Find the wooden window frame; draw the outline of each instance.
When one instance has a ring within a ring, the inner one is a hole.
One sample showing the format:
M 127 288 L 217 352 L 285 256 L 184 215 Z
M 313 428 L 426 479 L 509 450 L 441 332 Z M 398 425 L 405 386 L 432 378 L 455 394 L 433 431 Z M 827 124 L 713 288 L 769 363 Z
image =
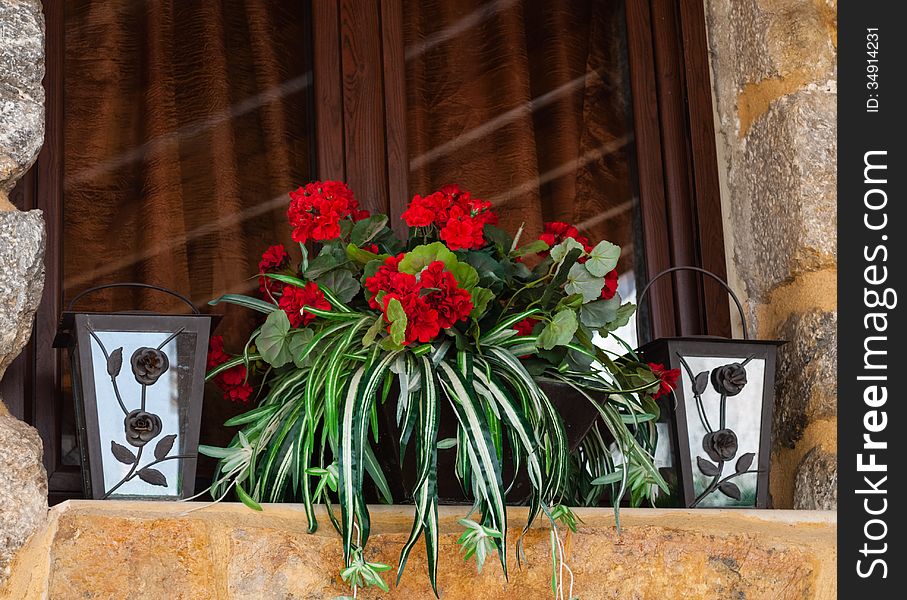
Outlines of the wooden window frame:
M 635 144 L 646 275 L 650 276 L 678 264 L 703 267 L 726 279 L 725 260 L 704 10 L 701 0 L 626 0 L 627 41 L 636 139 Z M 319 178 L 345 180 L 370 203 L 368 209 L 387 212 L 398 228 L 408 195 L 408 156 L 406 144 L 405 73 L 402 0 L 318 0 L 312 3 L 316 152 Z M 47 227 L 46 276 L 44 297 L 36 315 L 33 337 L 24 352 L 11 366 L 0 385 L 12 413 L 37 427 L 44 442 L 44 461 L 48 471 L 51 503 L 82 495 L 79 469 L 61 464 L 60 433 L 61 379 L 65 362 L 51 348 L 62 304 L 63 92 L 63 0 L 49 0 L 44 3 L 46 22 L 46 132 L 44 145 L 34 167 L 21 180 L 10 197 L 20 209 L 43 209 Z M 653 288 L 643 313 L 655 338 L 679 335 L 730 335 L 730 308 L 723 292 L 692 274 L 682 274 Z

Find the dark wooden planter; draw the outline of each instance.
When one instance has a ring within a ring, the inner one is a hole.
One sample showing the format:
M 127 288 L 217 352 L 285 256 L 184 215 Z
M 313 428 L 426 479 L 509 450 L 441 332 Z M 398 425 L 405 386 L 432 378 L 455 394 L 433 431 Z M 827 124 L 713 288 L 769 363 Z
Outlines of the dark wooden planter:
M 403 504 L 412 503 L 411 491 L 416 482 L 415 463 L 411 447 L 401 463 L 400 458 L 399 434 L 396 422 L 396 391 L 392 390 L 388 400 L 379 410 L 380 427 L 376 455 L 386 475 L 395 503 Z M 562 418 L 570 450 L 575 450 L 589 431 L 598 417 L 598 411 L 588 400 L 569 386 L 559 382 L 545 380 L 538 382 Z M 456 449 L 438 450 L 437 463 L 439 504 L 471 504 L 455 475 Z M 530 483 L 524 470 L 514 474 L 509 448 L 505 445 L 502 467 L 505 482 L 513 482 L 507 497 L 508 504 L 524 504 L 529 499 Z M 440 404 L 439 440 L 456 437 L 457 427 L 456 415 L 447 401 Z M 368 500 L 376 502 L 377 496 L 373 491 Z

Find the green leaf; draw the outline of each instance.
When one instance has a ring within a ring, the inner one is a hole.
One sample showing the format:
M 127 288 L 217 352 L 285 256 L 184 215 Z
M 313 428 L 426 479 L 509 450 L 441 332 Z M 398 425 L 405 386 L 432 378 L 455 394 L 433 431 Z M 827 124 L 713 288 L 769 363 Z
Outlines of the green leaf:
M 342 302 L 347 303 L 351 301 L 360 291 L 360 286 L 350 271 L 343 269 L 335 269 L 318 278 L 316 281 L 319 286 L 324 286 L 330 289 Z
M 360 546 L 365 546 L 370 530 L 368 510 L 362 494 L 362 483 L 365 459 L 364 454 L 372 404 L 387 372 L 398 356 L 398 352 L 389 352 L 382 354 L 373 353 L 374 358 L 367 370 L 361 366 L 350 378 L 347 395 L 343 406 L 339 453 L 339 493 L 341 508 L 341 531 L 343 540 L 344 560 L 349 566 L 354 547 L 353 539 L 354 525 L 357 521 L 361 538 Z
M 314 280 L 328 272 L 339 267 L 341 263 L 333 254 L 322 254 L 310 260 L 308 267 L 304 274 L 309 280 Z
M 199 444 L 198 448 L 198 452 L 205 456 L 221 459 L 229 457 L 236 453 L 236 448 L 222 448 Z
M 584 264 L 576 263 L 569 270 L 564 289 L 567 294 L 582 294 L 584 303 L 593 301 L 599 298 L 604 285 L 604 278 L 596 276 L 589 272 Z
M 358 221 L 353 227 L 350 236 L 350 241 L 356 246 L 361 246 L 371 241 L 385 226 L 388 220 L 387 215 L 371 215 L 369 218 Z
M 479 319 L 485 312 L 489 303 L 495 296 L 491 290 L 481 287 L 473 287 L 472 292 L 473 310 L 471 311 L 470 316 L 475 319 Z
M 441 376 L 444 389 L 457 417 L 460 426 L 464 431 L 471 450 L 469 454 L 475 474 L 472 480 L 489 509 L 484 516 L 489 519 L 494 530 L 501 533 L 501 539 L 506 539 L 506 509 L 500 464 L 483 409 L 471 383 L 473 377 L 469 367 L 469 356 L 461 350 L 457 357 L 459 370 L 453 368 L 445 360 L 438 364 L 438 372 Z M 498 548 L 502 565 L 506 572 L 506 546 L 502 543 Z
M 386 504 L 393 504 L 393 497 L 385 476 L 370 444 L 367 441 L 364 446 L 364 465 L 367 472 L 375 484 L 379 492 L 382 501 Z
M 468 290 L 472 290 L 479 282 L 479 277 L 477 271 L 470 264 L 463 262 L 457 262 L 452 266 L 448 265 L 447 268 L 452 274 L 461 288 Z
M 449 449 L 455 447 L 457 444 L 457 438 L 444 438 L 446 439 L 439 440 L 436 447 L 440 450 Z
M 418 358 L 423 384 L 418 397 L 418 404 L 410 409 L 418 414 L 420 434 L 417 438 L 417 475 L 418 483 L 413 491 L 413 496 L 416 506 L 416 511 L 410 536 L 401 552 L 398 566 L 397 581 L 399 585 L 409 554 L 423 531 L 425 532 L 426 551 L 428 560 L 429 579 L 437 596 L 438 523 L 437 518 L 437 453 L 435 441 L 437 437 L 438 419 L 438 398 L 433 364 L 428 356 Z
M 555 264 L 561 263 L 568 254 L 573 250 L 580 249 L 580 253 L 584 252 L 584 246 L 572 238 L 566 238 L 565 240 L 551 248 L 550 255 Z
M 601 299 L 589 303 L 582 306 L 579 311 L 579 318 L 581 323 L 586 326 L 594 329 L 602 327 L 616 319 L 618 315 L 618 311 L 620 307 L 620 298 L 616 296 L 608 300 Z
M 237 495 L 244 505 L 254 510 L 259 511 L 263 510 L 260 504 L 251 497 L 244 489 L 241 484 L 237 483 L 235 487 Z
M 578 310 L 582 305 L 584 300 L 582 294 L 572 294 L 561 299 L 555 307 L 555 312 L 567 308 L 574 310 Z
M 607 331 L 608 332 L 616 330 L 627 325 L 630 319 L 635 312 L 636 308 L 636 305 L 632 303 L 625 303 L 619 307 L 613 320 L 609 322 L 602 328 L 603 332 Z
M 599 486 L 602 485 L 607 485 L 619 482 L 623 479 L 623 472 L 621 468 L 617 470 L 612 472 L 605 475 L 592 480 L 590 484 Z
M 620 247 L 608 241 L 600 241 L 593 249 L 590 253 L 585 265 L 589 272 L 598 277 L 603 277 L 616 267 L 621 253 Z
M 573 248 L 565 255 L 559 265 L 556 273 L 546 287 L 540 300 L 541 306 L 545 308 L 549 307 L 556 296 L 559 297 L 563 290 L 564 283 L 566 282 L 569 272 L 583 252 L 582 248 Z
M 402 344 L 405 338 L 405 334 L 408 322 L 407 316 L 400 302 L 395 298 L 391 298 L 388 303 L 387 307 L 386 316 L 390 324 L 390 337 L 395 344 Z
M 549 250 L 548 244 L 542 240 L 535 240 L 535 241 L 520 247 L 511 252 L 509 256 L 516 257 L 521 257 L 530 254 L 537 254 Z
M 308 328 L 293 330 L 290 334 L 287 347 L 294 365 L 298 368 L 305 368 L 306 362 L 303 356 L 304 351 L 314 337 L 314 332 Z
M 289 319 L 284 311 L 280 310 L 269 314 L 256 339 L 256 346 L 263 360 L 275 368 L 279 368 L 292 360 L 287 341 L 287 337 L 291 327 Z
M 477 272 L 479 276 L 479 285 L 490 288 L 494 291 L 499 292 L 503 291 L 505 282 L 509 277 L 511 270 L 509 266 L 493 257 L 486 252 L 480 251 L 470 251 L 465 253 L 465 261 L 471 265 Z
M 502 254 L 507 254 L 513 244 L 513 240 L 511 236 L 501 229 L 495 226 L 486 224 L 484 227 L 484 237 L 488 243 L 495 245 L 500 250 Z
M 364 335 L 362 341 L 363 347 L 368 347 L 372 345 L 379 334 L 385 330 L 385 322 L 382 316 L 378 316 L 373 322 Z
M 566 345 L 572 340 L 578 325 L 575 312 L 569 309 L 564 309 L 557 313 L 550 323 L 547 324 L 538 337 L 538 346 L 543 349 L 550 350 L 557 346 Z
M 247 359 L 251 362 L 261 359 L 261 355 L 254 353 L 247 356 L 237 356 L 221 364 L 207 372 L 204 380 L 209 381 L 221 373 L 226 371 L 238 365 L 245 364 Z
M 243 295 L 233 294 L 225 294 L 216 299 L 210 301 L 209 304 L 213 306 L 223 302 L 237 305 L 252 309 L 262 313 L 267 314 L 277 310 L 278 306 L 272 303 L 256 298 Z
M 398 271 L 415 275 L 419 273 L 426 267 L 435 261 L 442 261 L 448 270 L 452 269 L 458 262 L 455 254 L 448 249 L 442 242 L 435 242 L 430 244 L 418 246 L 411 251 L 405 254 L 398 266 Z
M 261 406 L 236 416 L 224 422 L 224 426 L 236 426 L 245 424 L 270 417 L 279 407 L 278 405 L 264 405 L 266 406 Z
M 372 261 L 378 261 L 382 262 L 390 255 L 382 254 L 376 254 L 361 248 L 360 248 L 354 244 L 349 244 L 346 249 L 347 256 L 355 262 L 361 265 L 365 265 Z

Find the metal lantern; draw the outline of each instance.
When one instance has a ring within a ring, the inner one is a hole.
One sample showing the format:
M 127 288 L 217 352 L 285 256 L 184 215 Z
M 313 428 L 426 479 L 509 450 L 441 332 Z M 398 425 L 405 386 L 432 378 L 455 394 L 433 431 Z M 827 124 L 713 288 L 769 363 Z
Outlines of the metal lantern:
M 169 290 L 145 284 L 120 283 L 92 288 L 76 296 L 64 313 L 54 346 L 69 350 L 74 401 L 84 489 L 87 498 L 180 499 L 193 495 L 208 340 L 212 325 L 212 315 L 204 315 L 186 298 Z M 172 294 L 191 307 L 191 314 L 172 315 L 142 312 L 96 313 L 73 311 L 75 303 L 89 293 L 116 287 L 140 287 Z
M 734 301 L 740 313 L 744 329 L 744 340 L 707 337 L 682 337 L 658 339 L 642 347 L 638 352 L 642 361 L 662 364 L 668 369 L 680 369 L 680 375 L 674 393 L 660 397 L 659 456 L 667 457 L 678 482 L 678 496 L 685 507 L 744 507 L 767 508 L 770 502 L 768 494 L 772 415 L 774 396 L 776 352 L 782 341 L 755 341 L 749 339 L 742 305 L 727 284 L 713 273 L 697 267 L 674 267 L 656 275 L 643 290 L 639 298 L 640 305 L 651 284 L 662 276 L 679 270 L 692 270 L 711 277 L 721 283 Z

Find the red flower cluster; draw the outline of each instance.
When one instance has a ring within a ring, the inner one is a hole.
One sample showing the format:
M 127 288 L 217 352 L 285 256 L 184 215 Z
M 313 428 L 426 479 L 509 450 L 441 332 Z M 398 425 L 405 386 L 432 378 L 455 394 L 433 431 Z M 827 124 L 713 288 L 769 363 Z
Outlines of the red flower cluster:
M 407 315 L 407 326 L 404 344 L 415 342 L 429 342 L 437 336 L 442 329 L 451 327 L 457 322 L 466 319 L 473 308 L 471 294 L 466 290 L 460 288 L 452 274 L 446 270 L 443 261 L 433 261 L 417 276 L 399 271 L 398 266 L 404 255 L 400 254 L 395 257 L 389 257 L 373 276 L 366 279 L 365 285 L 370 293 L 369 304 L 372 308 L 380 308 L 386 318 L 388 305 L 391 299 L 398 299 Z M 386 292 L 379 303 L 377 293 Z
M 609 300 L 613 298 L 617 292 L 619 275 L 618 274 L 617 269 L 613 269 L 604 276 L 605 284 L 600 295 L 602 299 Z
M 531 335 L 533 330 L 535 326 L 538 321 L 532 317 L 528 317 L 514 324 L 513 329 L 517 331 L 519 336 L 526 336 Z
M 451 250 L 470 249 L 479 248 L 485 245 L 484 234 L 484 226 L 488 224 L 495 225 L 498 221 L 496 214 L 491 209 L 491 203 L 483 200 L 472 198 L 470 192 L 461 189 L 456 184 L 443 186 L 439 191 L 424 197 L 416 195 L 402 216 L 409 227 L 424 227 L 436 224 L 440 231 L 440 237 Z
M 351 190 L 344 183 L 335 181 L 316 182 L 305 185 L 290 193 L 291 202 L 288 211 L 288 216 L 292 229 L 292 239 L 297 242 L 304 243 L 311 239 L 318 241 L 334 239 L 340 236 L 340 221 L 348 217 L 355 221 L 370 217 L 368 211 L 359 209 L 359 205 Z
M 292 327 L 298 327 L 306 325 L 316 318 L 315 314 L 303 311 L 303 307 L 307 306 L 323 310 L 330 310 L 331 306 L 315 282 L 309 282 L 303 287 L 288 285 L 284 286 L 278 304 L 280 308 L 286 312 Z
M 225 371 L 215 376 L 213 381 L 223 392 L 226 400 L 244 404 L 249 402 L 253 389 L 251 385 L 245 381 L 247 373 L 245 365 L 240 364 Z M 223 351 L 223 336 L 211 336 L 207 358 L 207 368 L 210 370 L 222 364 L 231 358 Z
M 546 222 L 544 225 L 544 230 L 539 239 L 545 242 L 550 248 L 562 242 L 568 238 L 572 238 L 582 245 L 586 253 L 590 252 L 593 248 L 589 241 L 588 237 L 581 235 L 576 227 L 567 223 L 561 222 Z M 538 254 L 543 257 L 548 256 L 549 252 L 545 251 Z
M 680 375 L 680 369 L 666 369 L 663 364 L 655 363 L 647 363 L 652 371 L 659 380 L 659 389 L 653 396 L 654 400 L 672 392 L 675 388 Z
M 273 279 L 263 276 L 264 274 L 278 272 L 288 265 L 290 258 L 283 244 L 278 244 L 270 247 L 263 253 L 259 266 L 259 290 L 262 296 L 269 297 L 279 290 L 279 282 Z

